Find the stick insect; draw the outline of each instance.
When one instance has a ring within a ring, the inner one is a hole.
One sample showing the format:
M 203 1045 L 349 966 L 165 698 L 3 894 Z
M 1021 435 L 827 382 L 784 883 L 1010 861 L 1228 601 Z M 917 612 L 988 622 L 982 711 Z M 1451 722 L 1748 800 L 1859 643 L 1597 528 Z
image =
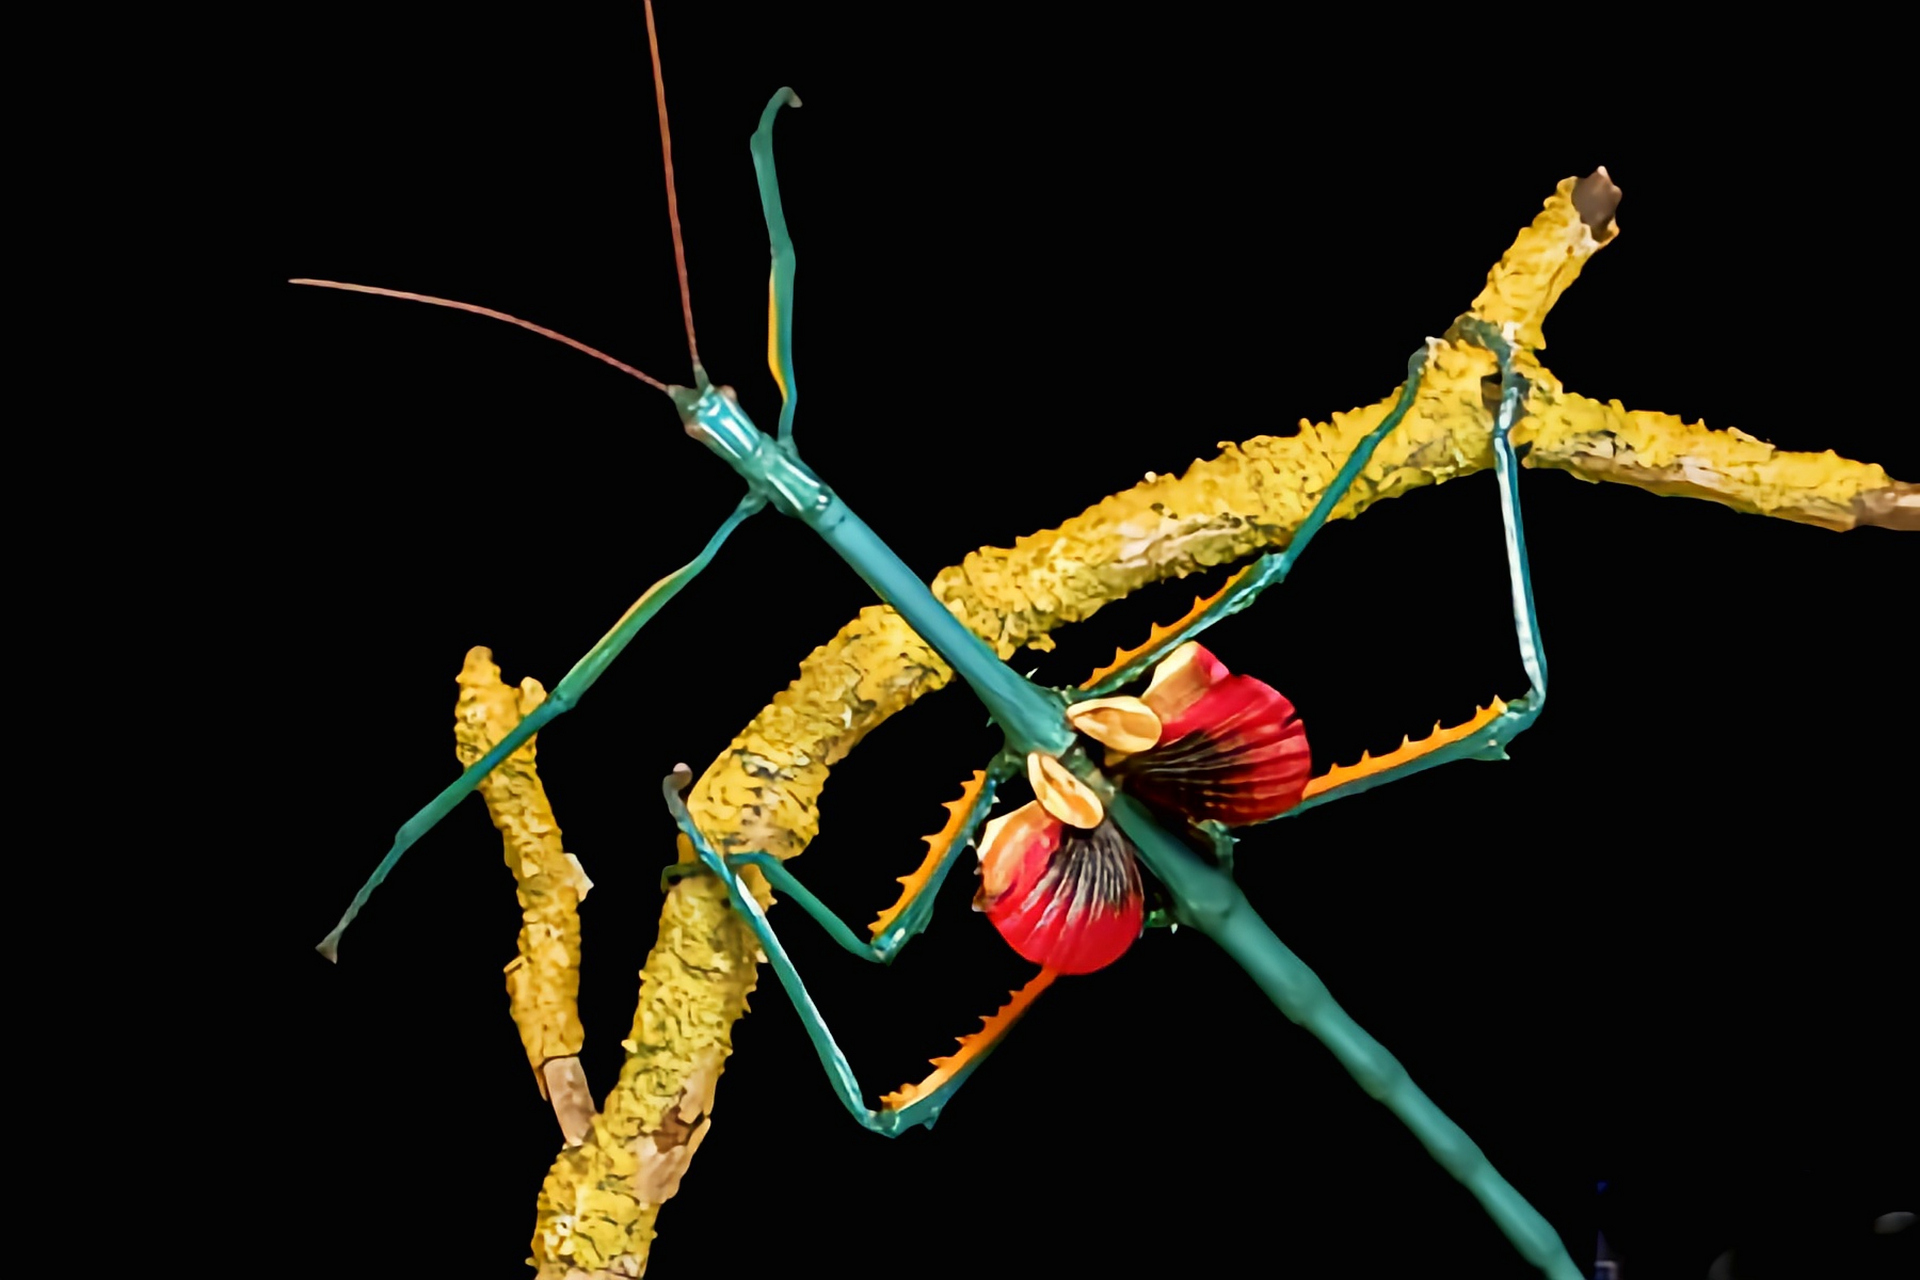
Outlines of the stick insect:
M 1244 669 L 1252 669 L 1249 664 L 1241 663 L 1235 663 L 1236 667 Z M 1256 673 L 1257 675 L 1257 670 Z

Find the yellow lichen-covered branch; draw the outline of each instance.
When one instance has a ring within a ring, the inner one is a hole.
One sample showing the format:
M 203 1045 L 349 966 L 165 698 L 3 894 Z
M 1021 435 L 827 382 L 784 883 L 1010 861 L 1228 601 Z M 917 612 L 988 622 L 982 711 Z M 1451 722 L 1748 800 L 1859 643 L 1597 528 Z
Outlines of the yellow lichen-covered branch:
M 732 922 L 722 887 L 705 876 L 679 880 L 666 898 L 658 942 L 648 962 L 625 1067 L 583 1144 L 562 1152 L 540 1193 L 533 1260 L 543 1279 L 642 1275 L 659 1206 L 674 1190 L 707 1124 L 732 1025 L 752 987 L 757 949 L 750 932 Z M 1736 508 L 1836 529 L 1874 525 L 1920 528 L 1920 489 L 1893 481 L 1880 467 L 1821 454 L 1780 452 L 1750 436 L 1575 396 L 1538 362 L 1542 320 L 1590 257 L 1613 238 L 1618 191 L 1603 172 L 1563 183 L 1494 269 L 1467 315 L 1512 328 L 1517 367 L 1531 385 L 1516 442 L 1530 447 L 1527 464 L 1666 493 L 1708 497 Z M 1048 648 L 1050 633 L 1143 586 L 1284 547 L 1358 440 L 1383 419 L 1396 396 L 1391 392 L 1375 403 L 1280 436 L 1223 444 L 1220 455 L 1114 495 L 1060 526 L 1001 549 L 982 549 L 935 577 L 934 593 L 1005 658 L 1023 647 Z M 700 778 L 687 798 L 695 819 L 723 852 L 763 850 L 784 858 L 799 854 L 818 831 L 820 797 L 830 766 L 886 718 L 950 680 L 949 668 L 888 608 L 874 606 L 807 658 L 795 682 L 762 711 Z M 1334 516 L 1352 517 L 1380 500 L 1491 467 L 1490 353 L 1449 336 L 1436 342 L 1417 398 L 1403 425 L 1382 443 Z
M 755 984 L 759 952 L 753 936 L 731 911 L 724 885 L 714 877 L 689 877 L 672 884 L 662 911 L 658 939 L 643 968 L 639 1003 L 629 1035 L 621 1044 L 628 1054 L 603 1110 L 593 1118 L 584 1142 L 563 1150 L 547 1174 L 539 1195 L 533 1259 L 542 1277 L 637 1276 L 643 1273 L 657 1208 L 675 1193 L 688 1163 L 709 1129 L 715 1085 L 731 1045 L 731 1030 Z
M 566 1143 L 579 1143 L 595 1107 L 579 1058 L 584 1036 L 577 1009 L 581 933 L 577 907 L 591 885 L 577 859 L 564 851 L 561 832 L 537 773 L 535 740 L 529 740 L 483 780 L 479 789 L 495 825 L 502 833 L 507 863 L 515 878 L 522 919 L 517 955 L 505 968 L 511 1011 L 543 1097 L 550 1099 Z M 457 682 L 461 690 L 456 713 L 457 754 L 464 769 L 475 763 L 547 697 L 544 688 L 530 677 L 517 687 L 505 684 L 486 647 L 471 648 Z

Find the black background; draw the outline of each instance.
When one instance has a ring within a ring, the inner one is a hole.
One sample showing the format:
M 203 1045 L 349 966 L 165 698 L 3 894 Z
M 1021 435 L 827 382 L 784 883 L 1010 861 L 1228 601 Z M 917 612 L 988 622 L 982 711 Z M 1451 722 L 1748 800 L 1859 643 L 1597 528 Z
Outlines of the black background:
M 1547 362 L 1570 388 L 1920 475 L 1920 452 L 1890 376 L 1900 365 L 1877 155 L 1889 126 L 1844 68 L 1811 78 L 1758 53 L 1708 85 L 1688 50 L 1627 63 L 1523 41 L 1328 43 L 1229 11 L 1038 21 L 951 8 L 891 16 L 667 5 L 658 16 L 697 321 L 706 365 L 771 429 L 778 398 L 764 367 L 766 248 L 746 141 L 770 92 L 791 83 L 807 102 L 777 126 L 780 171 L 798 256 L 799 440 L 811 464 L 924 575 L 1239 440 L 1380 398 L 1424 336 L 1443 331 L 1558 180 L 1605 163 L 1624 190 L 1621 231 L 1549 318 Z M 236 201 L 210 229 L 246 251 L 246 339 L 263 353 L 251 482 L 222 494 L 219 547 L 253 629 L 218 641 L 270 671 L 260 763 L 309 762 L 251 859 L 270 947 L 243 1025 L 254 1120 L 224 1147 L 300 1241 L 285 1273 L 521 1275 L 537 1188 L 558 1143 L 505 1011 L 516 906 L 482 807 L 468 804 L 410 853 L 328 966 L 310 951 L 406 817 L 452 775 L 453 678 L 470 644 L 551 685 L 648 582 L 692 556 L 739 490 L 648 389 L 510 326 L 404 303 L 285 287 L 287 276 L 335 278 L 460 298 L 551 325 L 675 382 L 687 378 L 643 25 L 637 5 L 485 20 L 414 6 L 306 10 L 263 41 L 255 89 L 222 127 Z M 1699 1276 L 1730 1246 L 1748 1275 L 1871 1275 L 1912 1242 L 1871 1236 L 1874 1215 L 1912 1208 L 1911 932 L 1913 543 L 1881 529 L 1843 535 L 1540 472 L 1522 486 L 1553 699 L 1505 765 L 1456 765 L 1259 832 L 1241 847 L 1242 884 L 1272 925 L 1557 1228 L 1584 1267 L 1603 1223 L 1630 1280 Z M 661 1220 L 652 1276 L 790 1266 L 1030 1276 L 1248 1264 L 1296 1275 L 1530 1275 L 1464 1190 L 1201 937 L 1154 933 L 1112 969 L 1054 990 L 928 1131 L 887 1143 L 848 1122 L 770 973 L 737 1031 L 712 1133 Z M 860 606 L 866 589 L 811 536 L 769 514 L 749 523 L 573 714 L 541 737 L 542 776 L 596 889 L 583 909 L 585 1064 L 597 1091 L 614 1080 L 672 844 L 657 781 L 680 759 L 701 768 Z M 1400 499 L 1327 531 L 1286 586 L 1208 641 L 1301 706 L 1321 768 L 1519 690 L 1492 478 L 1484 476 Z M 871 1095 L 913 1078 L 1028 972 L 967 908 L 971 877 L 955 875 L 933 927 L 890 971 L 856 964 L 788 908 L 774 917 Z M 821 836 L 795 870 L 857 925 L 885 903 L 991 741 L 968 694 L 952 689 L 886 726 L 833 774 Z M 1064 684 L 1191 598 L 1190 582 L 1140 593 L 1025 663 Z

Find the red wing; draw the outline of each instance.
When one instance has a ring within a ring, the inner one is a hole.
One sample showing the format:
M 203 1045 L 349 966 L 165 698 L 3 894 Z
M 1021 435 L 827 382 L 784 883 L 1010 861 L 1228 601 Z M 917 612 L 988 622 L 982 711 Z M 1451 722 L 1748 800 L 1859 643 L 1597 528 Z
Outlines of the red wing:
M 1036 803 L 1012 813 L 989 828 L 982 845 L 982 885 L 976 903 L 1017 953 L 1027 960 L 1068 975 L 1091 973 L 1117 960 L 1141 933 L 1144 916 L 1144 891 L 1134 849 L 1109 819 L 1090 831 L 1069 827 L 1045 815 Z
M 1190 641 L 1161 664 L 1144 699 L 1163 720 L 1159 745 L 1114 761 L 1114 771 L 1127 790 L 1156 805 L 1198 820 L 1214 819 L 1233 827 L 1267 821 L 1300 802 L 1311 775 L 1311 755 L 1304 727 L 1291 703 L 1274 689 L 1253 677 L 1230 674 L 1206 649 Z

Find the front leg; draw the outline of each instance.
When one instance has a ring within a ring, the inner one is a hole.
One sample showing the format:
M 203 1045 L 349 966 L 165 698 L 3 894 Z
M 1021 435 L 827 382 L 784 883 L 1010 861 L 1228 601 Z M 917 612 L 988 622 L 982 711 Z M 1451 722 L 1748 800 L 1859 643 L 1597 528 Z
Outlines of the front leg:
M 575 664 L 548 697 L 398 830 L 389 851 L 356 894 L 334 928 L 318 943 L 317 950 L 330 961 L 337 961 L 341 937 L 405 853 L 547 723 L 573 708 L 651 618 L 709 565 L 723 543 L 743 521 L 766 506 L 765 498 L 750 492 L 720 526 L 693 561 L 651 585 L 605 636 Z

